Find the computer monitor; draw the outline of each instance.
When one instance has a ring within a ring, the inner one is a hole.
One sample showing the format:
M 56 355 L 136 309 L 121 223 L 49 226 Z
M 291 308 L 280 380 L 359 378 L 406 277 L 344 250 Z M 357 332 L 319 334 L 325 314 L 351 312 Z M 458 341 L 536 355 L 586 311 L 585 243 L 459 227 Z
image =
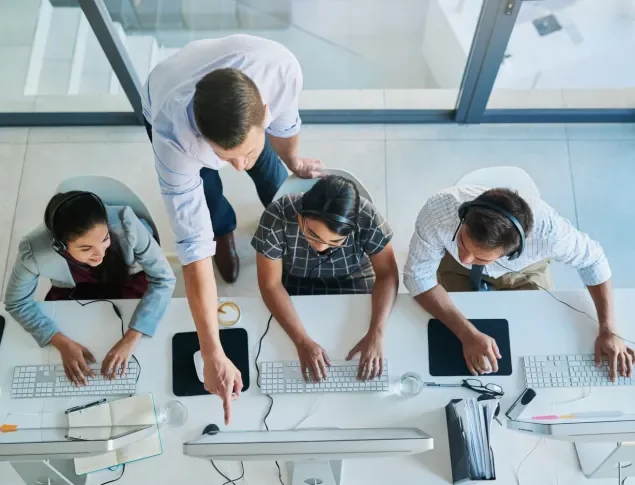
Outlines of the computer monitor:
M 60 477 L 65 478 L 61 483 L 80 484 L 85 483 L 85 477 L 75 475 L 74 470 L 73 459 L 107 453 L 150 436 L 156 432 L 156 425 L 146 425 L 142 426 L 94 427 L 19 429 L 13 432 L 0 433 L 0 461 L 8 461 L 27 485 L 34 485 L 40 483 L 47 483 L 47 479 L 60 483 Z
M 505 426 L 510 429 L 542 436 L 549 439 L 573 442 L 576 450 L 582 472 L 588 478 L 619 478 L 617 482 L 621 484 L 622 477 L 635 476 L 635 447 L 631 442 L 635 441 L 635 416 L 624 416 L 620 418 L 609 419 L 571 420 L 558 420 L 553 422 L 543 421 L 527 421 L 520 419 L 508 419 Z
M 183 451 L 186 456 L 217 460 L 244 461 L 292 461 L 292 485 L 303 484 L 340 485 L 342 459 L 400 456 L 424 452 L 433 449 L 433 438 L 417 428 L 339 429 L 327 429 L 321 428 L 290 431 L 266 431 L 220 432 L 214 435 L 205 435 L 183 445 Z

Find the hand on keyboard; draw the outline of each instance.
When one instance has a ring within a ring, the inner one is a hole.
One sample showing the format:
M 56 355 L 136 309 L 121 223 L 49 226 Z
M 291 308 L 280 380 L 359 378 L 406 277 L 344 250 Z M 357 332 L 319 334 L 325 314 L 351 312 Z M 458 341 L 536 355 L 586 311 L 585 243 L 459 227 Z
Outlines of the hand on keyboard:
M 301 341 L 296 345 L 302 372 L 306 380 L 308 376 L 314 382 L 319 382 L 327 379 L 327 366 L 331 366 L 329 358 L 326 352 L 319 344 L 307 337 L 307 339 Z
M 609 363 L 609 374 L 612 381 L 616 380 L 619 370 L 621 376 L 627 377 L 631 377 L 632 373 L 633 361 L 635 358 L 635 353 L 630 347 L 626 346 L 622 340 L 611 333 L 601 331 L 596 340 L 595 345 L 595 360 L 597 365 L 601 364 L 603 356 L 606 356 Z
M 369 379 L 373 379 L 379 377 L 383 374 L 383 357 L 384 357 L 382 337 L 377 332 L 369 331 L 348 354 L 346 360 L 349 361 L 357 354 L 361 354 L 358 368 L 357 379 L 365 381 Z
M 133 329 L 128 329 L 123 338 L 117 342 L 107 354 L 102 364 L 101 374 L 112 380 L 116 375 L 123 376 L 126 372 L 128 364 L 137 343 L 143 334 Z
M 57 348 L 61 355 L 65 374 L 67 378 L 77 386 L 83 386 L 88 384 L 86 375 L 93 377 L 94 373 L 89 367 L 87 363 L 95 363 L 94 357 L 85 347 L 69 338 L 58 332 L 51 339 L 51 344 Z

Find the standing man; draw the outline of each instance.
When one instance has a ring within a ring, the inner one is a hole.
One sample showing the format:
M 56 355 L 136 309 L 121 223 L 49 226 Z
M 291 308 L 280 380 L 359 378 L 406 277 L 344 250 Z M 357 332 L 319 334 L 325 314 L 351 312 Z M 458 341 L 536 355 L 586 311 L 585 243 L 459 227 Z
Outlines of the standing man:
M 461 341 L 466 365 L 474 375 L 497 371 L 500 354 L 495 340 L 477 330 L 456 307 L 448 295 L 448 291 L 480 291 L 489 289 L 522 290 L 552 289 L 550 259 L 562 262 L 577 270 L 592 297 L 598 317 L 599 331 L 595 344 L 596 363 L 600 363 L 603 355 L 609 359 L 611 379 L 616 380 L 619 368 L 622 376 L 631 376 L 634 352 L 619 338 L 614 314 L 610 267 L 601 246 L 576 228 L 541 199 L 522 199 L 516 192 L 502 188 L 488 190 L 483 187 L 465 185 L 447 189 L 431 197 L 419 213 L 404 273 L 405 286 L 423 308 L 446 325 Z
M 220 344 L 217 315 L 217 291 L 211 256 L 225 282 L 234 282 L 238 276 L 239 264 L 233 233 L 236 227 L 236 214 L 225 197 L 218 169 L 230 164 L 238 171 L 246 171 L 254 182 L 261 202 L 267 207 L 288 175 L 280 160 L 297 176 L 307 178 L 319 176 L 322 165 L 318 160 L 299 158 L 298 153 L 300 122 L 298 106 L 303 80 L 299 63 L 290 51 L 276 42 L 248 35 L 235 35 L 218 39 L 192 42 L 154 68 L 142 92 L 143 110 L 148 134 L 152 142 L 161 191 L 176 238 L 177 250 L 182 265 L 187 297 L 197 331 L 204 363 L 204 382 L 206 390 L 219 396 L 223 401 L 226 425 L 230 420 L 232 393 L 238 396 L 243 385 L 240 372 L 226 356 Z

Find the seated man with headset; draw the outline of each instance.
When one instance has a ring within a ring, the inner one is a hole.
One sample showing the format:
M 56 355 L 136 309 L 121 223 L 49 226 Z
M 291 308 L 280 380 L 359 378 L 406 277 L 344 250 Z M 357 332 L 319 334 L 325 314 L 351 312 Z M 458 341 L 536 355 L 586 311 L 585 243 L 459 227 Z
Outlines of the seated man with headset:
M 448 295 L 447 291 L 469 291 L 527 289 L 552 289 L 549 265 L 551 259 L 564 263 L 576 269 L 592 298 L 596 308 L 600 329 L 595 345 L 596 362 L 601 361 L 602 355 L 607 355 L 610 365 L 611 379 L 615 379 L 619 368 L 621 374 L 630 376 L 635 353 L 617 335 L 611 288 L 611 271 L 606 257 L 599 243 L 577 229 L 541 199 L 522 199 L 516 192 L 501 188 L 488 190 L 482 186 L 454 186 L 440 192 L 429 199 L 418 215 L 404 272 L 405 285 L 418 303 L 427 311 L 443 322 L 460 340 L 468 369 L 475 375 L 498 371 L 497 359 L 501 357 L 495 340 L 477 330 L 456 307 Z

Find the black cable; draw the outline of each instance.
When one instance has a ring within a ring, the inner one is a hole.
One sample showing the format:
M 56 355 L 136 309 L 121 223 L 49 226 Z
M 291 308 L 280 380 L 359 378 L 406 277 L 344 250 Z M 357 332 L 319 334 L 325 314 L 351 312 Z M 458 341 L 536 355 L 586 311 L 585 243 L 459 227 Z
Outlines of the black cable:
M 258 361 L 262 348 L 262 343 L 270 328 L 271 322 L 274 316 L 271 314 L 267 322 L 266 328 L 259 341 L 257 353 L 255 359 L 255 365 L 257 373 L 257 385 L 261 390 L 260 379 L 260 370 L 258 366 Z M 274 401 L 272 396 L 268 394 L 265 395 L 270 399 L 270 405 L 266 413 L 263 418 L 263 423 L 267 431 L 269 431 L 267 420 L 271 412 L 273 407 Z M 282 479 L 281 469 L 279 465 L 278 461 L 274 461 L 278 470 L 278 477 L 281 484 L 285 485 Z
M 122 339 L 125 335 L 125 326 L 122 314 L 120 310 L 113 301 L 104 299 L 100 299 L 92 300 L 86 302 L 82 302 L 78 300 L 73 298 L 73 293 L 75 289 L 74 288 L 69 297 L 71 299 L 83 307 L 96 303 L 108 303 L 112 306 L 113 310 L 119 319 L 121 323 L 121 331 Z M 138 369 L 137 377 L 134 385 L 139 381 L 142 370 L 142 367 L 137 357 L 133 353 L 131 357 L 137 362 Z
M 218 474 L 222 476 L 222 477 L 227 481 L 223 483 L 223 485 L 227 485 L 231 483 L 231 484 L 236 485 L 235 482 L 240 480 L 244 477 L 245 473 L 244 465 L 242 461 L 240 463 L 242 472 L 240 476 L 236 478 L 229 478 L 218 469 L 213 460 L 210 460 L 211 464 Z
M 102 483 L 101 485 L 105 485 L 110 484 L 116 482 L 122 478 L 125 472 L 126 466 L 126 464 L 123 464 L 122 467 L 122 471 L 118 478 Z
M 497 264 L 507 270 L 517 274 L 524 278 L 528 283 L 535 285 L 546 292 L 555 300 L 573 310 L 576 312 L 584 315 L 588 318 L 596 323 L 601 327 L 603 327 L 598 320 L 590 315 L 586 312 L 577 308 L 566 302 L 558 298 L 549 290 L 534 281 L 530 280 L 530 279 L 519 271 L 511 269 L 496 261 L 496 265 Z M 628 339 L 622 336 L 617 334 L 608 328 L 604 327 L 615 337 L 625 342 L 635 345 L 635 342 Z

